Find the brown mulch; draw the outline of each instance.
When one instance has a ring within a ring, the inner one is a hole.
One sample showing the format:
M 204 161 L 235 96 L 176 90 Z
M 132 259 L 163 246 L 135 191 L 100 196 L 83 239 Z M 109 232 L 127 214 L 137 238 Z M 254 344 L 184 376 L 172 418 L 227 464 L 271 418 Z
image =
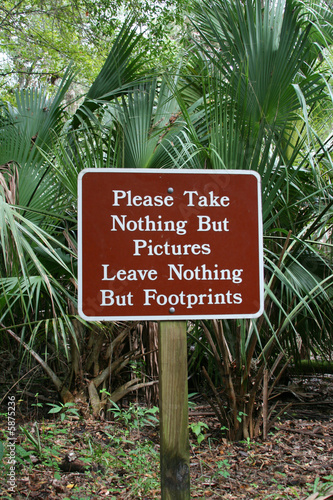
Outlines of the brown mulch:
M 317 478 L 323 478 L 333 473 L 333 422 L 312 422 L 299 420 L 285 421 L 283 426 L 278 426 L 266 441 L 258 441 L 246 443 L 232 443 L 224 442 L 213 450 L 207 450 L 195 455 L 191 466 L 197 468 L 197 473 L 200 477 L 199 462 L 194 458 L 205 459 L 206 463 L 211 462 L 213 472 L 216 462 L 225 459 L 229 464 L 228 471 L 230 475 L 223 482 L 216 480 L 212 481 L 207 470 L 206 475 L 206 483 L 212 493 L 206 497 L 232 499 L 238 498 L 251 499 L 259 499 L 268 498 L 270 494 L 275 498 L 305 498 L 304 494 L 299 497 L 295 494 L 309 491 Z
M 221 436 L 218 422 L 207 405 L 199 404 L 190 412 L 189 422 L 204 422 L 209 426 L 204 440 L 199 446 L 194 435 L 190 435 L 191 456 L 190 460 L 191 480 L 191 499 L 262 500 L 267 499 L 290 499 L 333 500 L 333 379 L 323 376 L 316 379 L 309 376 L 305 388 L 301 379 L 289 390 L 283 387 L 277 397 L 281 398 L 281 405 L 285 405 L 287 400 L 293 401 L 293 405 L 279 422 L 272 427 L 266 440 L 261 439 L 238 442 L 229 442 Z M 110 441 L 110 423 L 89 419 L 81 421 L 74 418 L 63 422 L 57 419 L 57 429 L 65 432 L 57 437 L 54 443 L 62 453 L 53 455 L 59 466 L 56 471 L 54 464 L 34 457 L 35 463 L 26 467 L 22 461 L 16 468 L 16 478 L 15 493 L 8 494 L 8 486 L 4 473 L 0 478 L 0 498 L 25 499 L 63 499 L 92 500 L 106 498 L 121 500 L 142 498 L 147 500 L 160 498 L 158 460 L 158 453 L 151 459 L 156 461 L 155 471 L 143 471 L 155 484 L 149 492 L 132 491 L 135 477 L 120 461 L 117 466 L 100 465 L 96 453 L 92 464 L 85 468 L 84 453 L 89 446 L 89 439 L 101 448 L 101 453 L 108 449 L 111 455 L 123 446 L 124 457 L 132 452 L 134 447 L 149 440 L 155 451 L 159 451 L 159 429 L 145 427 L 141 430 L 132 431 L 128 437 L 135 445 Z M 44 421 L 39 426 L 42 435 L 54 428 L 54 421 Z M 17 439 L 20 446 L 27 447 L 27 437 L 19 432 Z M 4 436 L 6 422 L 1 422 L 0 432 Z M 112 422 L 120 431 L 119 424 Z

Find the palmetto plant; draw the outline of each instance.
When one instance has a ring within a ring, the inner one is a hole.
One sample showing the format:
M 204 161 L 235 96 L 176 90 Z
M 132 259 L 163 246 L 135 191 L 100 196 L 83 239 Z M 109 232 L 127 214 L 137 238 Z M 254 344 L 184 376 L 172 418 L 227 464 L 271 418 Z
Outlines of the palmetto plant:
M 331 41 L 332 16 L 320 9 L 306 10 L 303 3 L 295 1 L 262 2 L 250 0 L 243 2 L 197 2 L 195 27 L 199 37 L 197 59 L 192 65 L 187 84 L 193 76 L 193 67 L 202 68 L 204 58 L 207 69 L 197 79 L 204 95 L 191 106 L 196 108 L 194 142 L 200 142 L 206 148 L 206 164 L 213 168 L 255 169 L 261 174 L 263 201 L 265 281 L 265 313 L 259 320 L 206 321 L 191 335 L 202 339 L 191 361 L 204 365 L 204 375 L 215 397 L 212 405 L 232 439 L 238 439 L 258 434 L 263 416 L 257 398 L 264 385 L 265 413 L 269 391 L 266 381 L 274 375 L 276 382 L 280 368 L 292 355 L 296 358 L 301 341 L 311 353 L 331 354 L 331 348 L 325 349 L 332 342 L 332 211 L 333 195 L 331 181 L 332 166 L 329 143 L 322 141 L 312 126 L 311 117 L 320 101 L 332 107 L 329 79 L 331 74 L 321 71 L 322 55 Z M 191 94 L 186 87 L 186 99 Z M 267 413 L 263 417 L 267 425 Z
M 21 91 L 16 94 L 17 108 L 2 108 L 0 140 L 1 188 L 1 265 L 0 265 L 2 297 L 1 306 L 1 328 L 9 333 L 24 346 L 35 339 L 42 330 L 47 337 L 49 330 L 54 330 L 53 340 L 56 344 L 61 338 L 63 346 L 67 346 L 66 336 L 74 334 L 71 322 L 67 313 L 67 300 L 71 300 L 72 292 L 68 284 L 74 277 L 74 269 L 71 263 L 73 255 L 66 242 L 65 233 L 67 200 L 59 185 L 55 182 L 54 175 L 49 165 L 45 162 L 42 151 L 49 153 L 54 145 L 55 137 L 62 130 L 64 112 L 62 101 L 74 75 L 69 69 L 52 101 L 42 90 Z M 59 390 L 62 383 L 54 376 L 53 380 Z
M 139 37 L 129 23 L 125 24 L 104 66 L 73 117 L 68 114 L 63 100 L 73 78 L 71 69 L 66 73 L 56 95 L 51 100 L 40 90 L 17 93 L 17 110 L 2 104 L 0 119 L 0 208 L 1 284 L 0 315 L 3 346 L 8 345 L 8 334 L 33 355 L 49 374 L 65 402 L 73 398 L 70 383 L 65 387 L 38 351 L 38 342 L 51 344 L 71 360 L 72 375 L 78 389 L 87 388 L 95 414 L 103 407 L 103 395 L 107 390 L 114 401 L 142 383 L 136 377 L 118 389 L 112 388 L 115 373 L 127 365 L 138 353 L 124 353 L 124 346 L 134 325 L 86 325 L 76 317 L 76 229 L 77 175 L 84 167 L 99 168 L 107 167 L 253 169 L 260 173 L 262 182 L 265 258 L 265 314 L 258 320 L 204 321 L 191 332 L 192 337 L 202 337 L 192 357 L 193 367 L 205 365 L 205 378 L 216 396 L 213 405 L 232 438 L 252 436 L 260 429 L 255 420 L 258 396 L 271 371 L 277 374 L 279 363 L 296 353 L 300 342 L 317 354 L 332 338 L 332 167 L 330 142 L 315 132 L 320 104 L 332 110 L 329 55 L 332 27 L 328 11 L 315 4 L 296 1 L 218 0 L 211 2 L 197 2 L 193 20 L 194 46 L 177 68 L 161 77 L 153 73 L 141 75 L 140 57 L 130 58 Z M 265 383 L 266 401 L 270 390 Z M 88 384 L 82 373 L 89 373 Z
M 107 122 L 114 108 L 119 115 L 118 101 L 139 80 L 140 60 L 131 58 L 131 53 L 139 38 L 130 23 L 125 23 L 102 70 L 74 116 L 69 115 L 64 103 L 66 94 L 74 78 L 74 72 L 68 69 L 54 97 L 49 97 L 43 89 L 23 90 L 16 94 L 16 108 L 2 102 L 0 120 L 0 282 L 1 290 L 0 311 L 1 345 L 3 349 L 9 347 L 20 355 L 26 351 L 43 367 L 55 385 L 65 403 L 74 399 L 70 388 L 86 389 L 83 372 L 90 372 L 93 380 L 87 385 L 95 414 L 101 409 L 96 388 L 103 384 L 110 390 L 111 370 L 114 375 L 128 364 L 137 352 L 122 352 L 131 328 L 124 325 L 115 325 L 104 328 L 100 325 L 87 326 L 78 320 L 76 310 L 76 268 L 77 250 L 76 235 L 77 175 L 82 168 L 111 166 L 119 145 L 113 127 L 120 128 L 120 120 L 112 122 L 112 128 Z M 50 348 L 61 359 L 67 359 L 68 369 L 60 378 L 48 362 Z M 115 401 L 133 387 L 138 387 L 139 380 L 135 378 L 112 393 Z M 69 383 L 65 385 L 63 379 L 71 373 Z

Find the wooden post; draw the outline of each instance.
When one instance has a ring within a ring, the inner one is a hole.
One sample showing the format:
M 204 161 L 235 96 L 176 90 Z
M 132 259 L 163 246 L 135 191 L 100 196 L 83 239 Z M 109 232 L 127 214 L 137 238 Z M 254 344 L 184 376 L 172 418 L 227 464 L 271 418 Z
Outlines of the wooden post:
M 186 321 L 164 321 L 159 324 L 159 390 L 160 412 L 160 455 L 161 477 L 161 500 L 190 500 L 189 440 L 188 420 L 187 347 Z

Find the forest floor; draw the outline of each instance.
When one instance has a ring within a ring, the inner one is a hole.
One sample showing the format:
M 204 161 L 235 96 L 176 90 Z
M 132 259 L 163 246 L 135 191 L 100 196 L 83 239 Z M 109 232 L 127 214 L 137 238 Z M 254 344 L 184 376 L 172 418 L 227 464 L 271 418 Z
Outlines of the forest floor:
M 7 413 L 1 413 L 0 438 L 3 444 L 2 473 L 0 479 L 0 499 L 60 499 L 91 500 L 107 498 L 114 500 L 137 499 L 160 499 L 159 451 L 159 431 L 156 410 L 149 410 L 133 404 L 117 410 L 110 421 L 102 421 L 77 415 L 75 409 L 69 407 L 60 414 L 55 406 L 53 415 L 42 416 L 42 403 L 36 403 L 26 415 L 16 400 L 15 417 L 15 436 L 11 436 L 10 406 Z M 219 423 L 210 408 L 199 399 L 190 406 L 190 455 L 191 499 L 244 499 L 248 500 L 285 499 L 333 500 L 333 377 L 326 375 L 307 377 L 295 381 L 280 397 L 279 405 L 286 405 L 286 399 L 294 403 L 270 430 L 266 440 L 260 439 L 229 443 L 222 435 Z

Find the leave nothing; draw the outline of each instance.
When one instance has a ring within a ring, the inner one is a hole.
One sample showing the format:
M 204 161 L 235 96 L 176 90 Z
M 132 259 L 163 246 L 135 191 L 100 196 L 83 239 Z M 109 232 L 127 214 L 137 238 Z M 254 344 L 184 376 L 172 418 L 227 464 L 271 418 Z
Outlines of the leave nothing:
M 205 263 L 192 269 L 188 268 L 184 268 L 184 264 L 168 264 L 168 280 L 184 280 L 188 281 L 195 280 L 210 281 L 223 280 L 231 281 L 234 283 L 242 283 L 242 277 L 243 269 L 223 269 L 219 268 L 218 264 L 214 264 L 213 268 L 208 268 Z M 154 269 L 130 269 L 128 270 L 122 269 L 115 271 L 111 269 L 109 264 L 102 264 L 103 271 L 102 272 L 103 276 L 102 281 L 113 281 L 117 280 L 122 281 L 133 281 L 146 280 L 155 281 L 158 277 L 158 272 Z

